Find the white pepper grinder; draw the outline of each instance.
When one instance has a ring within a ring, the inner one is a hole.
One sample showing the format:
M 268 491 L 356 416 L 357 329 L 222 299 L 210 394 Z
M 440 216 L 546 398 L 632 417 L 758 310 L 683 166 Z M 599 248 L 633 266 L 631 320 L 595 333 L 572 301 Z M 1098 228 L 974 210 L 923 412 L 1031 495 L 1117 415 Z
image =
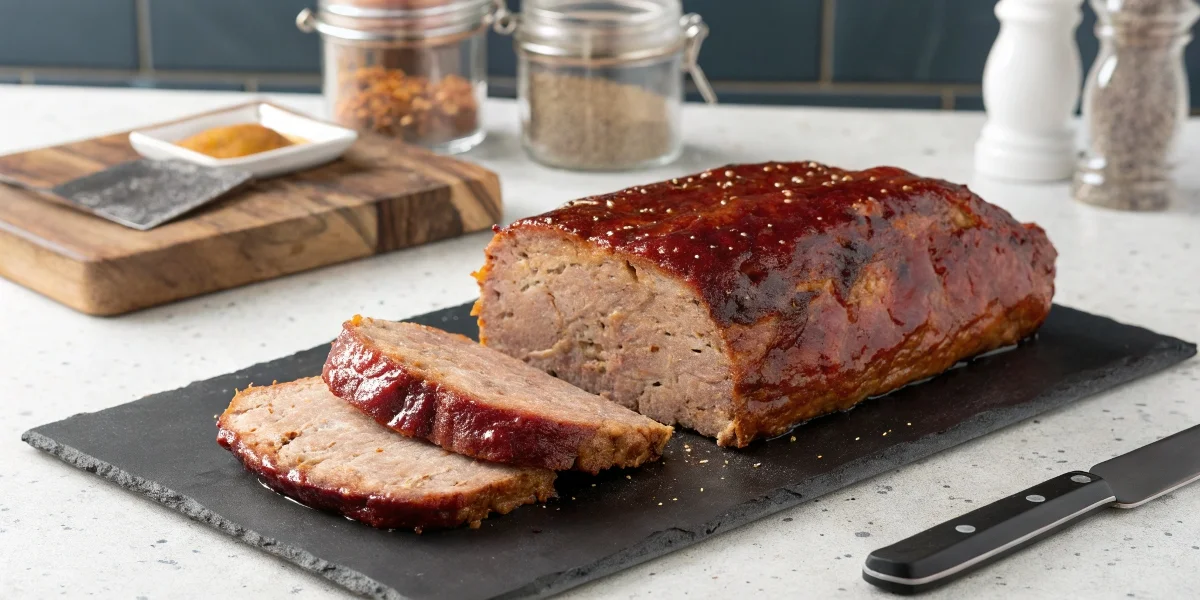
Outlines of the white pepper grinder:
M 975 148 L 975 168 L 977 173 L 997 178 L 1022 181 L 1053 181 L 1070 179 L 1075 166 L 1075 142 L 1071 119 L 1079 96 L 1082 78 L 1080 54 L 1074 35 L 1081 20 L 1081 0 L 999 0 L 994 11 L 1001 23 L 1000 32 L 988 56 L 983 75 L 983 95 L 987 120 Z

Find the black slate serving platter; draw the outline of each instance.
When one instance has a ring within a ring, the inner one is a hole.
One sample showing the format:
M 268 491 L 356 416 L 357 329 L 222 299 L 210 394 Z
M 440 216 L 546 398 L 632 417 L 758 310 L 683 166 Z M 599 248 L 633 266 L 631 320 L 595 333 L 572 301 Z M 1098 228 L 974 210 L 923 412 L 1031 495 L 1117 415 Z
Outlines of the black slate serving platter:
M 25 432 L 23 440 L 77 467 L 106 478 L 359 593 L 380 598 L 518 598 L 546 596 L 695 543 L 703 539 L 1189 358 L 1197 352 L 1194 344 L 1057 305 L 1037 336 L 1013 349 L 977 358 L 933 379 L 860 404 L 855 410 L 813 420 L 787 435 L 737 451 L 719 449 L 712 441 L 683 431 L 671 441 L 663 461 L 637 470 L 607 472 L 597 477 L 568 473 L 559 476 L 557 500 L 486 519 L 481 528 L 434 532 L 382 531 L 293 503 L 266 489 L 216 443 L 214 420 L 238 388 L 319 374 L 328 345 L 95 413 L 78 415 Z M 472 336 L 477 333 L 469 303 L 410 319 Z

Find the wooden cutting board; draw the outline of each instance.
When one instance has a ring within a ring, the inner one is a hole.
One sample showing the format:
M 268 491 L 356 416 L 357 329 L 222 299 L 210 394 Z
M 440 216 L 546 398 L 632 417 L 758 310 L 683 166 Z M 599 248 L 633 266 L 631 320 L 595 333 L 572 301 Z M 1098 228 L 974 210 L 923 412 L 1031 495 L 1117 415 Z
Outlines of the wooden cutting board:
M 143 233 L 46 200 L 31 192 L 0 184 L 0 275 L 78 310 L 92 315 L 115 315 L 193 296 L 485 229 L 500 221 L 502 209 L 498 176 L 479 166 L 431 153 L 382 136 L 363 135 L 341 159 L 317 168 L 257 182 L 177 221 Z M 128 143 L 126 132 L 0 157 L 0 174 L 33 186 L 48 187 L 139 157 Z

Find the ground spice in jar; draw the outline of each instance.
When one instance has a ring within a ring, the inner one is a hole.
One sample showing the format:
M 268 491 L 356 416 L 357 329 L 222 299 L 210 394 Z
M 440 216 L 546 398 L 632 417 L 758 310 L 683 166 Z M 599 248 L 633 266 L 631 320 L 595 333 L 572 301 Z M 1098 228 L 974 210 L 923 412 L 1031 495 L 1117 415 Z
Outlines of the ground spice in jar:
M 671 153 L 676 140 L 671 101 L 666 97 L 638 85 L 624 83 L 601 77 L 586 77 L 554 72 L 532 72 L 529 77 L 527 95 L 529 105 L 527 120 L 524 129 L 527 144 L 538 154 L 557 166 L 584 169 L 614 169 L 644 163 Z
M 1106 6 L 1095 6 L 1103 21 L 1113 22 L 1092 71 L 1084 95 L 1084 120 L 1088 137 L 1074 184 L 1075 199 L 1085 203 L 1123 210 L 1161 210 L 1168 206 L 1174 191 L 1171 174 L 1175 146 L 1188 113 L 1187 91 L 1188 83 L 1182 56 L 1188 30 L 1199 12 L 1192 0 L 1128 0 L 1110 15 Z

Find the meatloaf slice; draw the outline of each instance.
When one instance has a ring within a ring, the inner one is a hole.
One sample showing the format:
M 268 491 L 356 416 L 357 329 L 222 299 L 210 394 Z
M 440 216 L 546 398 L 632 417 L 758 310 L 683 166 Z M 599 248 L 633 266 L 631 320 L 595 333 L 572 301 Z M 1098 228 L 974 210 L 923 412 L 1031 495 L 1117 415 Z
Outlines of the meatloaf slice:
M 412 323 L 402 323 L 356 317 L 346 322 L 328 357 L 322 374 L 331 391 L 384 425 L 405 435 L 426 439 L 457 453 L 497 462 L 559 470 L 574 469 L 594 473 L 610 467 L 633 467 L 661 456 L 672 429 L 496 351 L 487 349 L 467 337 Z
M 545 469 L 521 468 L 482 462 L 451 453 L 431 444 L 396 435 L 332 395 L 318 377 L 264 387 L 252 387 L 238 393 L 218 421 L 218 441 L 271 488 L 312 507 L 336 512 L 375 527 L 424 529 L 452 527 L 466 523 L 475 528 L 492 511 L 504 514 L 523 504 L 546 500 L 553 495 L 554 472 Z
M 853 171 L 808 162 L 735 165 L 581 200 L 497 230 L 477 277 L 482 290 L 477 306 L 482 343 L 662 422 L 693 428 L 727 446 L 744 446 L 757 437 L 778 435 L 800 422 L 947 370 L 959 360 L 1013 343 L 1035 332 L 1048 314 L 1053 293 L 1055 250 L 1039 226 L 1021 223 L 962 186 L 889 167 Z

